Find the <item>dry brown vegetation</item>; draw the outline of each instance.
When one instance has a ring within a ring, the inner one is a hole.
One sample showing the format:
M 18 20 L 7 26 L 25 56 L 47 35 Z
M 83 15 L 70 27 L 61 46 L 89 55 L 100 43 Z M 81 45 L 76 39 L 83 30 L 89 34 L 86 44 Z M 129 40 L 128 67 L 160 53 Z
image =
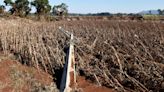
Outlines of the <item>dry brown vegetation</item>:
M 42 22 L 35 22 L 30 20 L 20 19 L 14 20 L 10 20 L 0 19 L 0 48 L 6 55 L 9 53 L 13 53 L 21 63 L 30 66 L 36 67 L 37 69 L 41 69 L 53 75 L 55 82 L 59 81 L 60 75 L 62 72 L 63 65 L 65 61 L 66 51 L 68 47 L 69 42 L 69 38 L 59 31 L 58 27 L 61 26 L 66 30 L 74 33 L 77 38 L 75 41 L 75 49 L 77 69 L 79 75 L 84 76 L 88 79 L 103 86 L 116 89 L 117 91 L 146 92 L 151 91 L 156 92 L 164 90 L 164 24 L 151 21 L 141 21 L 137 22 L 131 21 L 112 21 L 108 20 L 76 21 Z

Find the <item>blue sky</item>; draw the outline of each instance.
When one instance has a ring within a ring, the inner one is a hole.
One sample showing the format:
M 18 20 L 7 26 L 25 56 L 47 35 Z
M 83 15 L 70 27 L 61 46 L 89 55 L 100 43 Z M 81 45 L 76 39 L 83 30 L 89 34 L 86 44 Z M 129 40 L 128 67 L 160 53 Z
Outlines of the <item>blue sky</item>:
M 149 10 L 164 9 L 164 0 L 49 0 L 51 5 L 53 6 L 54 5 L 62 3 L 62 2 L 67 4 L 69 7 L 69 12 L 74 13 L 93 13 L 104 12 L 119 13 L 117 12 L 126 13 L 135 13 L 145 10 Z M 4 3 L 3 2 L 3 0 L 0 0 L 0 4 Z

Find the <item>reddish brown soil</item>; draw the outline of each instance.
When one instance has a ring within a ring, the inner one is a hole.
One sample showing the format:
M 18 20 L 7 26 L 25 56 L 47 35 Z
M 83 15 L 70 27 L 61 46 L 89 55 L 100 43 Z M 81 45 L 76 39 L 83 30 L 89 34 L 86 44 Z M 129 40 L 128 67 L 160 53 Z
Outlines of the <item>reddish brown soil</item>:
M 72 71 L 70 74 L 71 78 L 70 76 L 71 80 L 70 83 L 70 87 L 74 89 L 75 87 L 79 88 L 83 90 L 83 92 L 113 92 L 115 91 L 111 89 L 103 86 L 98 86 L 93 83 L 92 83 L 89 81 L 84 78 L 86 77 L 78 76 L 77 77 L 77 84 L 74 83 L 74 74 Z
M 5 61 L 1 61 L 0 64 L 0 72 L 1 70 L 0 77 L 0 82 L 2 82 L 2 85 L 5 85 L 5 82 L 7 86 L 3 88 L 2 89 L 3 92 L 8 92 L 12 90 L 13 90 L 13 88 L 7 85 L 10 84 L 12 80 L 10 80 L 12 79 L 7 76 L 9 76 L 9 72 L 10 70 L 9 66 L 15 64 L 15 62 Z
M 74 87 L 75 86 L 74 79 L 74 73 L 72 71 L 70 74 L 71 78 L 70 76 L 71 80 L 70 78 L 71 81 L 70 82 L 70 87 Z
M 74 89 L 76 86 L 79 90 L 79 88 L 83 90 L 83 92 L 113 92 L 115 91 L 109 88 L 107 88 L 103 86 L 98 86 L 93 83 L 92 83 L 89 81 L 84 78 L 86 77 L 78 76 L 77 77 L 77 84 L 74 83 L 74 74 L 72 71 L 70 74 L 71 78 L 70 76 L 71 80 L 70 83 L 70 87 Z
M 10 92 L 15 91 L 17 90 L 16 86 L 14 86 L 17 80 L 19 84 L 19 81 L 20 80 L 24 82 L 21 84 L 20 82 L 20 86 L 22 86 L 18 88 L 19 91 L 24 92 L 29 92 L 29 90 L 32 85 L 29 83 L 32 83 L 36 81 L 41 84 L 42 85 L 50 85 L 53 81 L 52 77 L 48 74 L 42 71 L 38 71 L 37 69 L 30 67 L 24 66 L 16 61 L 6 60 L 5 61 L 1 61 L 0 64 L 0 92 Z M 10 72 L 15 71 L 13 74 L 15 75 L 13 76 L 23 76 L 23 77 L 15 77 L 15 80 L 13 80 L 12 73 Z M 26 74 L 30 74 L 28 75 L 33 77 L 30 77 L 26 78 L 26 75 L 25 77 L 23 75 Z M 18 73 L 20 72 L 20 75 L 15 73 L 19 72 Z M 31 81 L 31 80 L 35 80 L 35 81 Z M 27 78 L 31 78 L 32 79 L 29 79 Z M 18 79 L 19 79 L 18 81 L 17 78 Z
M 84 78 L 85 77 L 79 76 L 78 76 L 77 80 L 78 88 L 83 88 L 81 89 L 85 92 L 114 92 L 114 90 L 112 90 L 112 89 L 101 86 L 98 86 L 93 83 L 92 83 Z

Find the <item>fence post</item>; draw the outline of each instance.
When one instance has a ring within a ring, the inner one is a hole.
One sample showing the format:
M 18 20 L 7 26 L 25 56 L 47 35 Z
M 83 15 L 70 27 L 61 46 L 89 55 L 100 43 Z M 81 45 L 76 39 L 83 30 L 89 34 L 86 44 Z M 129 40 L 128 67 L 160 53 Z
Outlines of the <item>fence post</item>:
M 71 78 L 70 79 L 71 75 L 70 75 L 72 68 L 74 72 L 73 71 L 74 75 L 74 84 L 76 81 L 76 77 L 75 68 L 75 64 L 74 49 L 74 42 L 73 44 L 74 37 L 72 33 L 71 36 L 69 49 L 69 52 L 66 57 L 66 61 L 63 73 L 60 87 L 60 92 L 70 92 L 71 90 L 70 86 Z

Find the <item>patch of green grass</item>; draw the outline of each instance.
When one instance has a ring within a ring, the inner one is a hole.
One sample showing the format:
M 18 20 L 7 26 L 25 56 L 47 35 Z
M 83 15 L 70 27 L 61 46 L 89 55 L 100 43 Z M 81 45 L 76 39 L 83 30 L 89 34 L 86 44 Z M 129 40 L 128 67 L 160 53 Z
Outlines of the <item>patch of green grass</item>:
M 144 19 L 149 20 L 159 20 L 164 19 L 164 16 L 162 15 L 143 15 Z

